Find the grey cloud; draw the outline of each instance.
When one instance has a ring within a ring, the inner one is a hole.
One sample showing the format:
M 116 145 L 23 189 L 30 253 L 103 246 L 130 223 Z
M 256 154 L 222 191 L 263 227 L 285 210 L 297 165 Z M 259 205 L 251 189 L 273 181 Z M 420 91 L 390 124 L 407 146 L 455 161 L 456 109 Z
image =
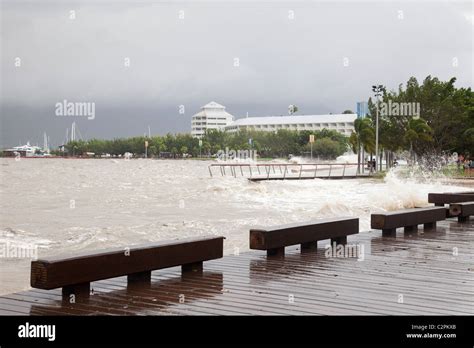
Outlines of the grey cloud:
M 15 145 L 20 141 L 40 142 L 45 130 L 58 145 L 72 120 L 54 116 L 54 103 L 64 100 L 96 102 L 96 118 L 92 121 L 78 120 L 79 127 L 87 137 L 105 137 L 142 135 L 150 124 L 153 133 L 184 132 L 190 131 L 190 116 L 211 99 L 227 106 L 228 111 L 238 117 L 245 115 L 285 114 L 288 104 L 297 103 L 302 113 L 337 113 L 349 108 L 354 110 L 356 101 L 368 99 L 372 83 L 382 83 L 393 89 L 413 75 L 422 80 L 428 73 L 446 79 L 456 75 L 459 86 L 472 86 L 472 8 L 470 2 L 388 2 L 384 3 L 347 1 L 333 2 L 226 2 L 141 3 L 106 1 L 95 3 L 87 1 L 67 4 L 60 2 L 9 2 L 2 3 L 2 59 L 1 146 Z M 22 68 L 14 68 L 14 57 L 22 57 Z M 178 107 L 182 103 L 186 108 L 186 115 L 178 115 Z M 70 9 L 76 11 L 76 19 L 72 21 L 68 17 Z M 124 68 L 124 57 L 130 57 L 131 67 Z M 288 19 L 288 10 L 294 10 L 295 20 Z M 453 67 L 452 60 L 456 56 L 460 66 Z M 241 66 L 233 67 L 234 58 L 238 58 Z M 184 19 L 178 19 L 179 10 L 184 10 Z M 403 20 L 398 19 L 399 10 L 403 11 Z M 348 59 L 349 66 L 342 65 L 344 58 Z

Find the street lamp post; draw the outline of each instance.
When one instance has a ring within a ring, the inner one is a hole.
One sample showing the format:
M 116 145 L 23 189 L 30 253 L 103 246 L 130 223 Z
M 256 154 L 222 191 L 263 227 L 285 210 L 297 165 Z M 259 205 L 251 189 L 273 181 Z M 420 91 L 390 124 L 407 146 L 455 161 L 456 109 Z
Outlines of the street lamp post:
M 376 146 L 375 153 L 376 151 L 375 158 L 375 166 L 374 170 L 377 171 L 379 160 L 379 151 L 378 147 L 379 139 L 379 102 L 378 104 L 380 95 L 381 96 L 384 89 L 383 85 L 379 85 L 375 86 L 376 85 L 372 86 L 372 90 L 374 93 L 375 98 L 376 96 Z

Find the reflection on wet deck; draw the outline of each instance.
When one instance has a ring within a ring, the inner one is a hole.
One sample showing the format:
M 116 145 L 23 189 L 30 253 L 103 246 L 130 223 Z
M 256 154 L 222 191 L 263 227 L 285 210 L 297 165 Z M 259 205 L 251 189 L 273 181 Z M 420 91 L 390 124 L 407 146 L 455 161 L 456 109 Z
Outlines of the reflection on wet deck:
M 460 225 L 456 220 L 448 220 L 438 223 L 437 231 L 424 233 L 420 230 L 407 235 L 399 228 L 396 237 L 381 237 L 381 231 L 372 231 L 349 237 L 348 244 L 359 244 L 364 246 L 363 261 L 356 258 L 327 258 L 325 246 L 329 241 L 320 242 L 317 251 L 300 253 L 299 246 L 288 248 L 285 258 L 267 258 L 264 252 L 252 251 L 204 263 L 204 273 L 182 277 L 179 267 L 152 272 L 152 284 L 140 284 L 127 288 L 126 277 L 115 278 L 92 283 L 93 293 L 88 299 L 77 299 L 76 303 L 63 301 L 60 289 L 49 291 L 36 289 L 0 297 L 0 315 L 7 315 L 356 315 L 377 315 L 381 314 L 398 315 L 474 315 L 474 220 Z

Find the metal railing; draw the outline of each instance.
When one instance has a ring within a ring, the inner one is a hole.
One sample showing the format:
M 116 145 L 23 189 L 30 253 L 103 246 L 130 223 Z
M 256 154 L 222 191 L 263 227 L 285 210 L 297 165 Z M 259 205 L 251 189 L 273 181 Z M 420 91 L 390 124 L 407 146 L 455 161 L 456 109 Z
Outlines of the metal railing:
M 216 173 L 212 173 L 214 168 L 219 168 L 220 176 L 227 176 L 229 171 L 230 176 L 237 177 L 239 172 L 239 176 L 257 180 L 298 179 L 323 178 L 349 178 L 366 176 L 370 176 L 371 172 L 362 174 L 358 170 L 358 163 L 308 163 L 302 164 L 280 163 L 257 163 L 253 164 L 249 163 L 219 163 L 209 165 L 208 169 L 211 177 L 214 177 Z

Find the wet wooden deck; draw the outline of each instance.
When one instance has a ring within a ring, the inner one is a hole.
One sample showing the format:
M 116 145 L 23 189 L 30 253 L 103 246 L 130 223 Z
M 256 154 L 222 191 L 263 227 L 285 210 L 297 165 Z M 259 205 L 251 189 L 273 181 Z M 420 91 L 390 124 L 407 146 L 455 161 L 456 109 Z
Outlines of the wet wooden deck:
M 320 242 L 318 250 L 301 254 L 298 247 L 287 248 L 285 259 L 267 259 L 265 252 L 251 251 L 204 263 L 204 271 L 202 275 L 195 274 L 182 278 L 179 267 L 152 272 L 152 285 L 126 288 L 126 277 L 116 278 L 92 283 L 93 293 L 88 300 L 79 300 L 74 304 L 63 302 L 60 289 L 48 291 L 35 289 L 0 297 L 0 315 L 452 315 L 474 315 L 474 220 L 461 224 L 452 219 L 438 223 L 438 231 L 424 233 L 421 229 L 409 236 L 398 230 L 396 238 L 381 236 L 381 231 L 364 232 L 355 236 L 349 236 L 348 243 L 359 243 L 364 245 L 365 256 L 363 262 L 353 258 L 326 258 L 324 246 L 328 241 Z

